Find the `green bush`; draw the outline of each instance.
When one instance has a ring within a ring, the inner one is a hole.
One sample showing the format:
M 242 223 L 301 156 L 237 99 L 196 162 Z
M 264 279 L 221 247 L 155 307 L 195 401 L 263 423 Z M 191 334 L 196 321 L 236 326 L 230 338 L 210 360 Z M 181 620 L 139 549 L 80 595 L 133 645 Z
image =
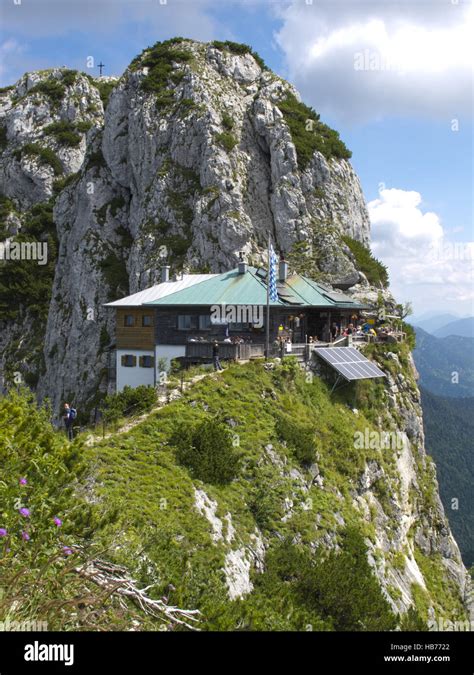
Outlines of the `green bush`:
M 316 445 L 315 444 L 315 431 L 314 426 L 300 422 L 288 415 L 281 414 L 277 419 L 275 427 L 276 432 L 281 439 L 283 439 L 294 453 L 299 462 L 303 464 L 309 464 L 315 460 Z
M 98 89 L 100 97 L 102 101 L 104 109 L 106 108 L 111 94 L 114 89 L 117 83 L 113 81 L 105 81 L 98 79 L 93 82 L 95 87 Z
M 229 132 L 224 132 L 216 134 L 216 140 L 229 154 L 237 143 L 237 139 Z
M 190 62 L 193 57 L 190 52 L 180 49 L 174 48 L 177 43 L 184 41 L 180 39 L 175 39 L 157 43 L 151 48 L 145 50 L 143 54 L 134 60 L 131 65 L 132 69 L 147 67 L 149 70 L 147 76 L 141 81 L 141 86 L 145 91 L 154 93 L 158 95 L 157 102 L 158 107 L 165 107 L 175 102 L 173 92 L 167 89 L 170 83 L 177 84 L 183 75 L 173 71 L 173 62 L 183 64 Z
M 50 78 L 43 81 L 34 86 L 28 91 L 28 95 L 36 93 L 39 93 L 44 95 L 56 106 L 60 104 L 65 94 L 65 86 L 58 79 Z
M 95 152 L 90 153 L 86 159 L 86 169 L 91 170 L 89 169 L 94 169 L 105 168 L 107 165 L 101 149 L 100 148 Z
M 334 158 L 343 159 L 349 159 L 352 155 L 340 138 L 338 132 L 321 122 L 319 114 L 296 98 L 292 93 L 288 93 L 284 99 L 277 104 L 290 130 L 297 154 L 299 169 L 304 170 L 312 158 L 315 151 L 319 151 L 328 159 Z
M 231 116 L 226 112 L 225 111 L 222 115 L 222 123 L 225 128 L 229 131 L 231 131 L 232 130 L 234 126 L 234 122 Z
M 156 393 L 154 388 L 149 386 L 142 385 L 135 388 L 127 386 L 120 392 L 106 396 L 100 407 L 103 417 L 106 422 L 113 422 L 123 417 L 130 416 L 149 411 L 156 403 Z M 106 338 L 101 333 L 101 341 L 105 342 Z
M 8 143 L 7 134 L 7 130 L 6 126 L 2 125 L 0 127 L 0 151 L 3 152 L 6 148 Z
M 267 67 L 263 60 L 258 53 L 254 52 L 252 48 L 248 45 L 242 43 L 238 43 L 230 41 L 218 41 L 216 40 L 211 43 L 213 47 L 217 48 L 221 51 L 228 51 L 238 55 L 251 54 L 262 70 L 266 70 Z
M 402 615 L 400 622 L 400 630 L 409 632 L 414 631 L 427 632 L 429 631 L 429 627 L 417 610 L 413 607 L 410 607 L 406 613 Z
M 67 86 L 71 86 L 75 84 L 78 75 L 78 71 L 73 70 L 69 69 L 63 69 L 62 72 L 62 81 L 63 85 Z
M 176 429 L 171 438 L 171 444 L 176 447 L 176 456 L 178 463 L 188 468 L 194 477 L 207 483 L 226 484 L 233 480 L 237 475 L 239 463 L 239 458 L 233 447 L 231 434 L 227 426 L 210 417 L 194 427 L 180 427 Z
M 77 134 L 75 125 L 71 122 L 64 120 L 55 122 L 45 127 L 44 132 L 45 135 L 53 135 L 54 137 L 60 144 L 71 147 L 75 147 L 79 145 L 81 141 L 81 136 Z
M 387 288 L 389 282 L 388 277 L 388 272 L 386 266 L 374 257 L 370 250 L 360 242 L 347 236 L 342 237 L 344 242 L 349 248 L 355 258 L 357 268 L 364 273 L 370 284 L 380 285 Z
M 310 608 L 324 618 L 329 618 L 336 631 L 387 631 L 396 629 L 397 620 L 383 594 L 379 583 L 367 559 L 367 549 L 362 536 L 355 528 L 347 528 L 344 533 L 340 552 L 331 551 L 325 558 L 318 558 L 314 564 L 303 570 L 297 582 L 297 591 L 302 601 Z
M 21 234 L 14 237 L 13 241 L 46 241 L 48 246 L 48 259 L 46 265 L 38 265 L 35 261 L 23 260 L 10 260 L 7 265 L 0 265 L 0 315 L 5 319 L 16 319 L 28 307 L 32 319 L 44 326 L 48 312 L 57 254 L 57 237 L 55 225 L 53 219 L 53 205 L 51 201 L 46 203 L 40 203 L 31 208 L 24 216 Z M 10 199 L 3 203 L 7 209 L 11 204 Z
M 99 266 L 109 287 L 109 296 L 113 298 L 125 296 L 129 293 L 129 279 L 125 260 L 117 256 L 117 254 L 113 251 L 109 251 L 105 257 L 99 262 Z
M 41 146 L 37 143 L 26 143 L 23 147 L 16 151 L 16 156 L 18 160 L 24 155 L 30 155 L 38 157 L 41 163 L 52 167 L 55 176 L 57 176 L 63 173 L 62 165 L 58 157 L 50 148 Z

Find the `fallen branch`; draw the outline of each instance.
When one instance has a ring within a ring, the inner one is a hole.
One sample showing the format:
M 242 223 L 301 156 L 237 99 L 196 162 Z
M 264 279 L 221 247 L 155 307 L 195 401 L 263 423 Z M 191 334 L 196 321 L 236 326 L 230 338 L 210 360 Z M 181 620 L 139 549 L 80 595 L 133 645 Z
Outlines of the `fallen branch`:
M 190 622 L 199 622 L 198 616 L 202 613 L 198 610 L 189 610 L 167 605 L 164 600 L 155 600 L 147 596 L 146 592 L 151 586 L 140 589 L 136 586 L 136 582 L 130 577 L 126 568 L 106 561 L 98 560 L 92 560 L 75 569 L 78 574 L 110 592 L 110 595 L 117 594 L 132 600 L 147 614 L 159 619 L 166 619 L 172 623 L 182 625 L 191 630 L 200 631 L 198 627 Z

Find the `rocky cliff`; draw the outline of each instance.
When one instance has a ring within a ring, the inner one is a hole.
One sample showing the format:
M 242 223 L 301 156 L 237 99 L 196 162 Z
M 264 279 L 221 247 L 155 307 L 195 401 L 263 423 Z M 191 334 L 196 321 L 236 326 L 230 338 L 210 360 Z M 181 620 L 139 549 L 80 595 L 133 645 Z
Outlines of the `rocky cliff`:
M 113 318 L 103 307 L 104 302 L 147 287 L 157 280 L 164 256 L 175 270 L 220 272 L 235 265 L 240 250 L 254 263 L 263 262 L 268 233 L 272 235 L 278 249 L 312 263 L 312 272 L 329 282 L 365 283 L 341 234 L 366 244 L 369 240 L 369 221 L 359 181 L 346 158 L 351 156 L 336 133 L 321 123 L 317 114 L 299 102 L 298 94 L 291 85 L 269 71 L 255 54 L 219 42 L 211 45 L 179 40 L 156 45 L 139 56 L 117 82 L 105 77 L 95 80 L 80 73 L 62 69 L 28 74 L 1 94 L 2 154 L 0 164 L 0 190 L 10 224 L 29 218 L 29 209 L 51 199 L 58 254 L 50 246 L 55 266 L 46 325 L 37 324 L 33 335 L 28 336 L 30 322 L 25 313 L 5 326 L 2 339 L 3 369 L 11 381 L 13 373 L 27 374 L 42 397 L 49 396 L 55 411 L 63 398 L 73 398 L 79 405 L 90 404 L 98 390 L 107 390 L 107 353 L 114 330 Z M 8 346 L 20 340 L 25 349 L 17 363 Z

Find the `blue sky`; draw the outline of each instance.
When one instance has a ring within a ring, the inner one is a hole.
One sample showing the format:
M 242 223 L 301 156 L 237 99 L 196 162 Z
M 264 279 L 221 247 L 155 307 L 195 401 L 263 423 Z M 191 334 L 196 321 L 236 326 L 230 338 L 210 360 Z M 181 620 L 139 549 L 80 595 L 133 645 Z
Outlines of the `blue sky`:
M 26 71 L 61 65 L 84 70 L 87 56 L 106 63 L 105 74 L 120 75 L 133 57 L 149 44 L 178 35 L 204 40 L 229 39 L 250 44 L 273 70 L 296 85 L 305 101 L 321 113 L 322 119 L 338 130 L 353 154 L 352 162 L 361 180 L 372 221 L 373 250 L 389 267 L 394 292 L 399 300 L 414 300 L 416 313 L 439 308 L 461 314 L 473 314 L 472 236 L 473 232 L 472 101 L 472 6 L 470 2 L 451 3 L 444 0 L 379 0 L 370 3 L 360 0 L 241 0 L 223 2 L 212 0 L 144 0 L 20 0 L 0 1 L 0 87 L 12 83 Z

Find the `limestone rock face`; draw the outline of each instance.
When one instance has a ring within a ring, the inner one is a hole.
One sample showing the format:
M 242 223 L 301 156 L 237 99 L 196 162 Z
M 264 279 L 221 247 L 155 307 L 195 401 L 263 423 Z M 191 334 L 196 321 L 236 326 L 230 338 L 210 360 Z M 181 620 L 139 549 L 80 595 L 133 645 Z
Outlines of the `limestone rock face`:
M 370 241 L 369 220 L 360 184 L 349 162 L 314 153 L 304 170 L 299 167 L 296 147 L 279 103 L 289 95 L 299 96 L 291 85 L 259 65 L 251 54 L 236 54 L 197 42 L 186 41 L 175 46 L 188 54 L 187 60 L 171 61 L 170 78 L 162 85 L 169 98 L 163 104 L 161 91 L 145 86 L 151 70 L 138 58 L 115 84 L 104 113 L 100 90 L 115 83 L 108 78 L 93 78 L 63 69 L 26 74 L 9 90 L 0 94 L 0 123 L 6 143 L 0 159 L 0 191 L 20 212 L 53 198 L 58 244 L 56 268 L 44 338 L 43 363 L 37 374 L 39 398 L 50 397 L 55 413 L 64 398 L 73 398 L 78 406 L 90 405 L 98 390 L 107 391 L 114 318 L 103 307 L 103 303 L 142 289 L 158 281 L 164 255 L 175 270 L 220 272 L 235 266 L 241 250 L 252 264 L 264 263 L 267 238 L 270 232 L 277 247 L 288 255 L 297 242 L 307 242 L 324 281 L 344 280 L 371 290 L 340 237 L 345 234 L 366 244 Z

